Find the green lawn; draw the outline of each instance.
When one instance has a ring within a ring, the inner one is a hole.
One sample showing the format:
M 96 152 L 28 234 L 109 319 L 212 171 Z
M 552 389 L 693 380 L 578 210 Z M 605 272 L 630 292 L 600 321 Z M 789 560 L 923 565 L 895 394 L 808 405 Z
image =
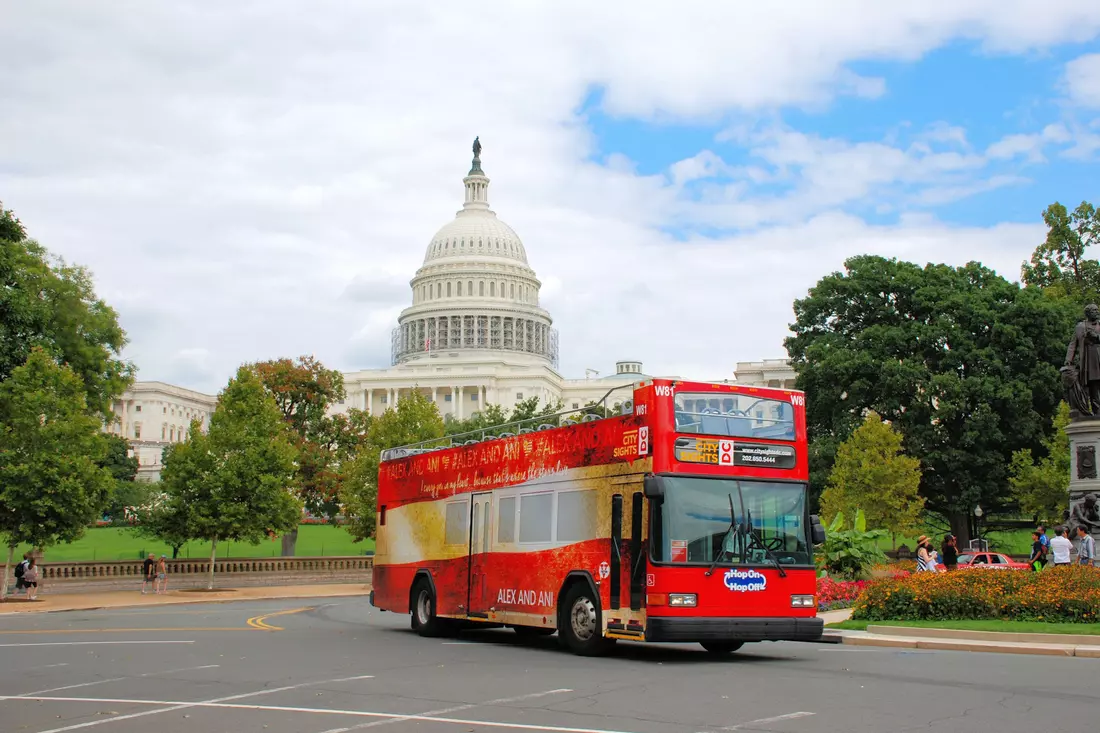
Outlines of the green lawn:
M 988 540 L 992 551 L 1013 555 L 1030 555 L 1031 545 L 1030 530 L 995 531 L 981 534 L 981 538 Z M 911 549 L 915 551 L 917 534 L 910 538 L 897 537 L 897 546 L 906 545 Z M 943 538 L 943 533 L 929 530 L 924 533 L 932 538 L 935 547 L 938 551 Z M 879 539 L 878 545 L 881 550 L 888 551 L 893 549 L 893 540 L 888 536 Z M 1048 536 L 1053 537 L 1053 530 L 1048 529 Z M 959 551 L 965 551 L 964 547 Z
M 910 627 L 995 632 L 1067 634 L 1100 635 L 1100 623 L 1089 624 L 1030 622 L 1025 621 L 975 620 L 907 621 L 872 621 L 849 620 L 828 624 L 829 628 L 864 631 L 868 625 Z
M 161 542 L 138 536 L 126 528 L 105 527 L 89 529 L 81 539 L 75 542 L 47 547 L 43 562 L 102 561 L 140 559 L 150 552 L 172 556 L 171 548 Z M 308 556 L 361 555 L 374 549 L 373 539 L 355 543 L 345 529 L 328 525 L 302 525 L 299 530 L 295 556 Z M 218 558 L 273 557 L 281 554 L 281 541 L 277 539 L 255 545 L 219 542 L 217 553 Z M 210 542 L 191 542 L 180 549 L 179 558 L 209 558 Z M 29 546 L 16 547 L 15 558 L 20 558 Z

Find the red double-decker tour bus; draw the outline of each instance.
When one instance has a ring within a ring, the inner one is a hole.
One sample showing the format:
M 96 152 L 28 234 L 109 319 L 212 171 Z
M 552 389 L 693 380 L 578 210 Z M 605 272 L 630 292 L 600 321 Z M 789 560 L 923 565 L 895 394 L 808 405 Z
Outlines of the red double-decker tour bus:
M 610 391 L 601 406 L 494 429 L 496 435 L 468 435 L 387 450 L 380 464 L 372 604 L 381 610 L 411 614 L 411 627 L 430 637 L 473 624 L 510 627 L 522 635 L 559 635 L 568 648 L 584 656 L 603 653 L 618 639 L 647 642 L 697 642 L 712 653 L 729 653 L 747 642 L 820 639 L 824 626 L 816 614 L 813 544 L 824 541 L 823 525 L 809 512 L 805 399 L 801 391 L 653 378 L 627 386 L 618 404 Z

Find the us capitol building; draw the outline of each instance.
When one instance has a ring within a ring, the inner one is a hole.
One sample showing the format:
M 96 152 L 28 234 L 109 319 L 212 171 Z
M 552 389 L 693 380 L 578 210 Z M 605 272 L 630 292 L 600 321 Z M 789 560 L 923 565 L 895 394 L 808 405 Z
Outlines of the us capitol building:
M 603 399 L 612 388 L 623 387 L 646 377 L 640 361 L 618 360 L 614 373 L 602 377 L 588 369 L 584 379 L 566 379 L 559 374 L 558 335 L 550 315 L 539 303 L 540 282 L 530 265 L 521 238 L 489 207 L 489 179 L 481 167 L 481 142 L 474 140 L 472 167 L 464 178 L 465 199 L 460 211 L 431 238 L 422 264 L 411 281 L 412 304 L 401 313 L 391 337 L 391 367 L 343 373 L 348 397 L 331 410 L 340 413 L 356 407 L 377 416 L 415 390 L 431 398 L 446 419 L 467 419 L 488 404 L 499 404 L 507 412 L 519 402 L 538 396 L 541 405 L 561 401 L 564 409 L 576 409 Z M 163 447 L 184 440 L 190 420 L 197 417 L 206 428 L 217 397 L 155 381 L 135 383 L 113 406 L 119 422 L 106 429 L 129 439 L 140 462 L 138 480 L 158 480 Z M 738 363 L 734 380 L 743 384 L 793 386 L 795 376 L 785 359 Z M 630 397 L 625 388 L 608 396 L 608 408 Z

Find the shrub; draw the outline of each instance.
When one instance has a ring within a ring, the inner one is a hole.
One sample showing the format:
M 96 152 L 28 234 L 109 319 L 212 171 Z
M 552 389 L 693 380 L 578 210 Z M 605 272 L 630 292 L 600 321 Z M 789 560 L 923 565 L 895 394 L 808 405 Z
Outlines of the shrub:
M 1063 568 L 1052 567 L 1040 572 L 971 569 L 942 573 L 914 573 L 903 577 L 879 580 L 867 586 L 854 604 L 853 619 L 877 621 L 882 620 L 1006 619 L 1060 622 L 1078 622 L 1095 623 L 1100 621 L 1100 568 L 1071 566 Z
M 885 562 L 887 558 L 878 546 L 877 540 L 887 533 L 882 530 L 867 530 L 863 510 L 857 510 L 852 529 L 844 529 L 845 520 L 843 515 L 838 513 L 830 525 L 822 551 L 821 564 L 830 575 L 848 579 L 867 578 L 871 568 L 877 564 Z

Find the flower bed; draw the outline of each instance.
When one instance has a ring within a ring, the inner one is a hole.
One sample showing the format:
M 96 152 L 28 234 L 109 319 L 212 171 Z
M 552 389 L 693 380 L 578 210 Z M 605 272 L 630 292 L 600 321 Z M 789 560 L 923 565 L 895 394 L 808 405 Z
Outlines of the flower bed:
M 879 580 L 867 586 L 853 605 L 853 620 L 885 620 L 1008 619 L 1026 621 L 1100 623 L 1100 568 L 1071 566 L 1064 568 L 1049 567 L 1041 572 L 972 569 L 940 573 L 915 573 L 899 578 Z
M 869 581 L 836 581 L 828 577 L 820 577 L 817 581 L 818 611 L 824 611 L 850 608 L 868 585 Z

